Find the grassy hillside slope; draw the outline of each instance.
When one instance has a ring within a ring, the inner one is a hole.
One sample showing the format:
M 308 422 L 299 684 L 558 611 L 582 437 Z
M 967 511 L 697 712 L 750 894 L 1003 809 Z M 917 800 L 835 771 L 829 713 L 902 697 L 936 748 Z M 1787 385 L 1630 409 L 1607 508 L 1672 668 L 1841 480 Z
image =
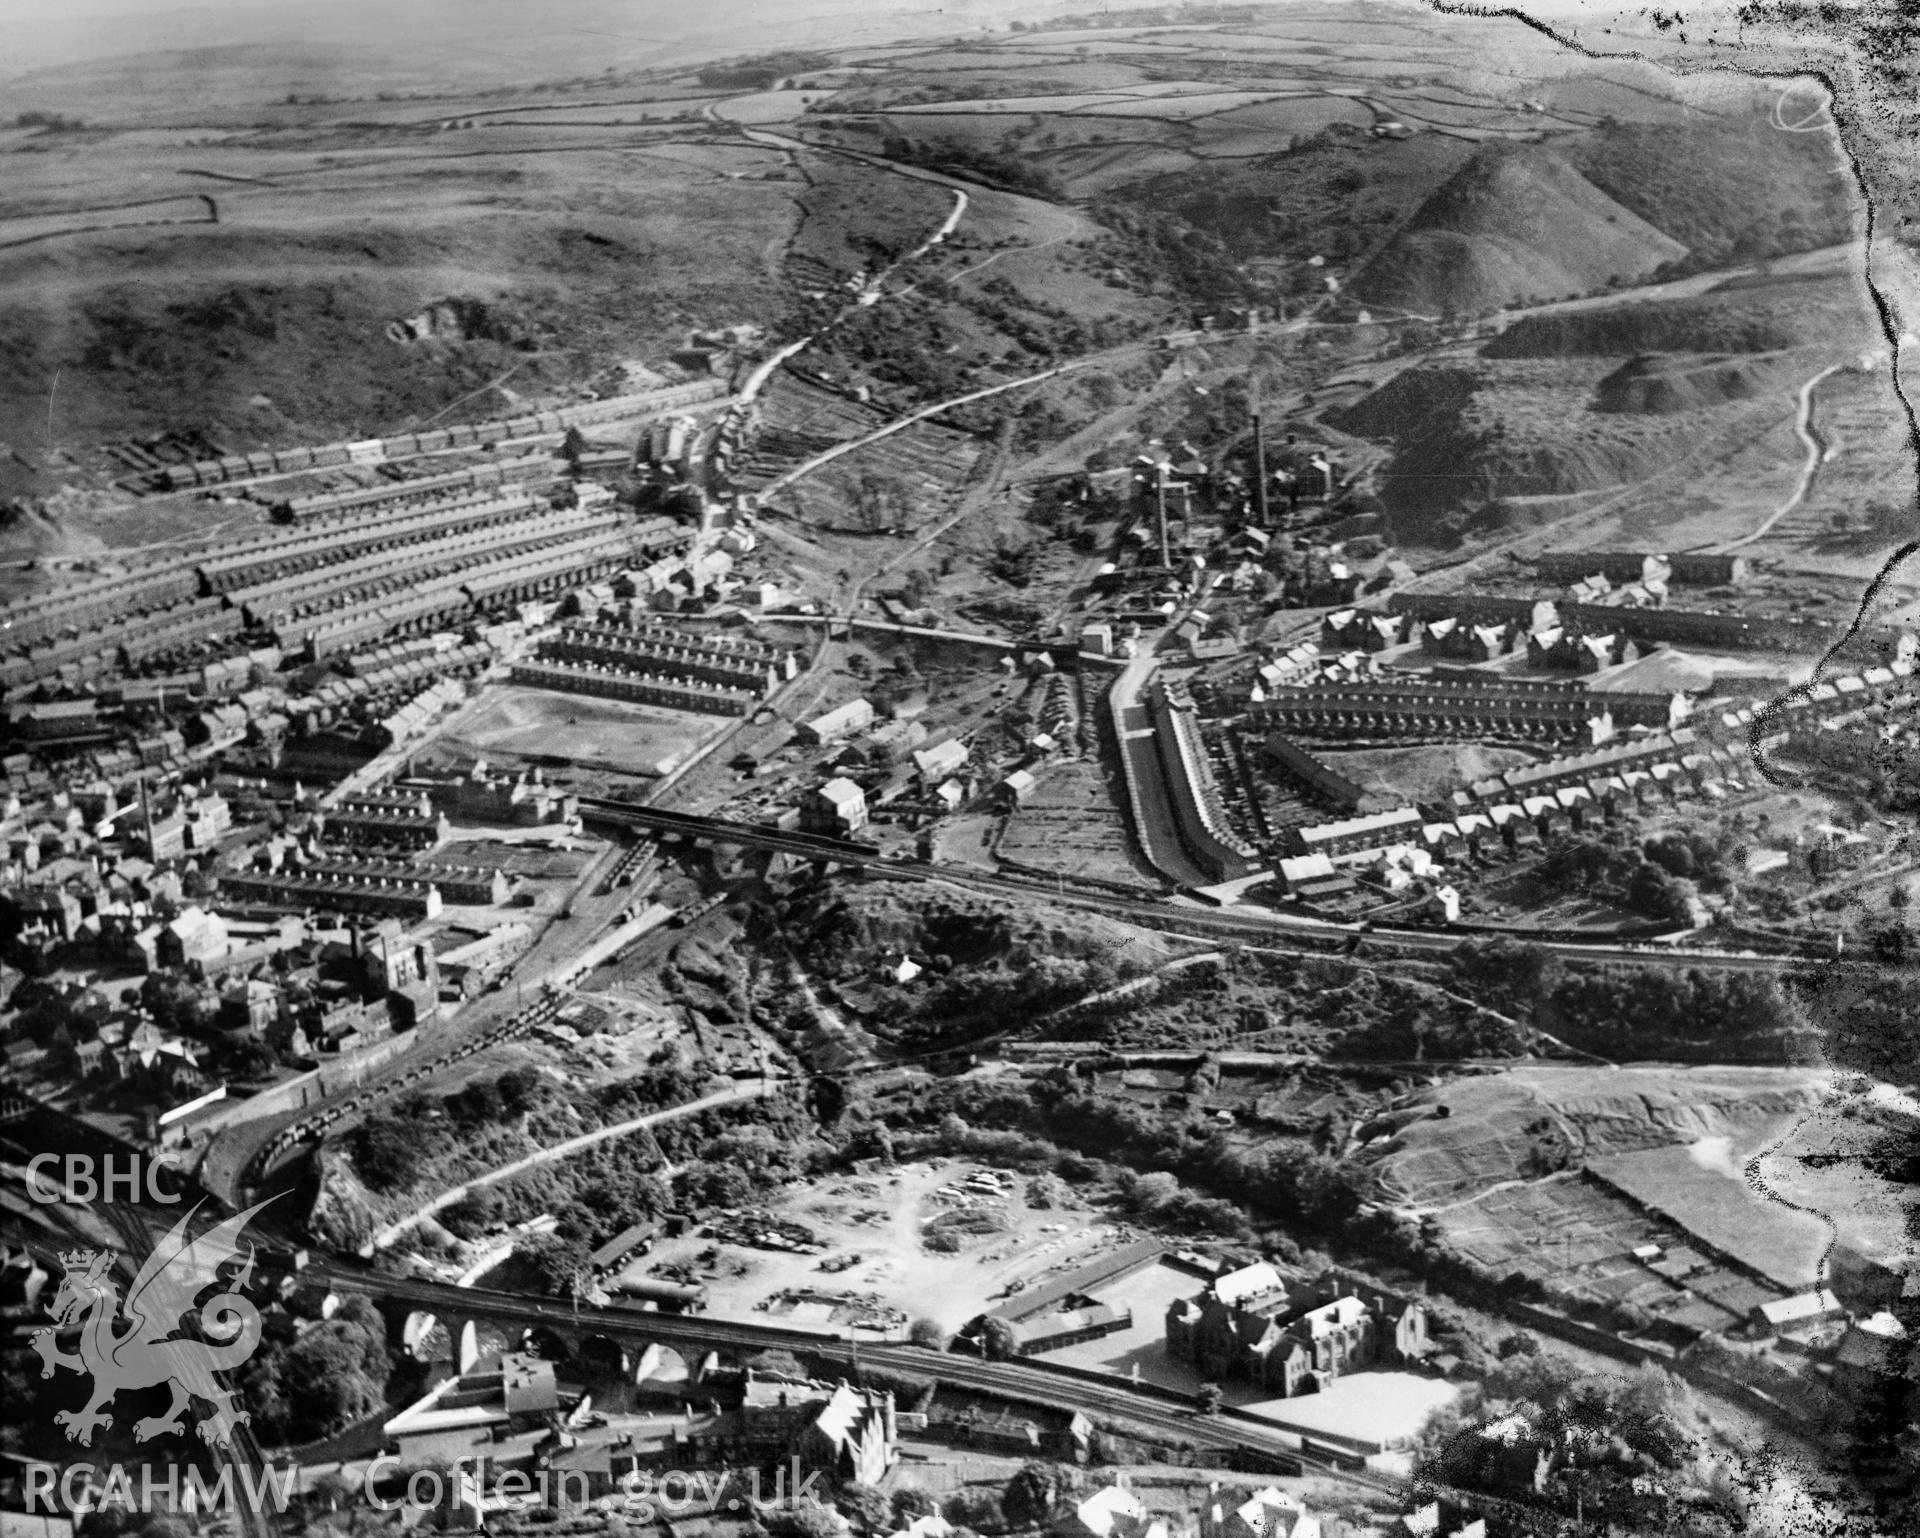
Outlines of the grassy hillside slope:
M 1613 282 L 1637 281 L 1686 254 L 1686 248 L 1599 190 L 1553 150 L 1527 146 L 1485 148 L 1435 193 L 1354 280 L 1354 292 L 1362 301 L 1434 315 L 1446 310 L 1473 311 L 1574 296 Z

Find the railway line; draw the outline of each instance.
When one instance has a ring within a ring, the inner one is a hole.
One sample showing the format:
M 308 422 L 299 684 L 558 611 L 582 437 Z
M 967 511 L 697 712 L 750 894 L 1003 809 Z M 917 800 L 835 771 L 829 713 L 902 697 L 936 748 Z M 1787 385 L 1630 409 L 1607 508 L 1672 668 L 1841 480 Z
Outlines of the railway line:
M 1506 933 L 1461 925 L 1401 926 L 1382 923 L 1339 923 L 1263 910 L 1236 912 L 1159 900 L 1130 898 L 1077 887 L 1070 881 L 948 864 L 929 865 L 890 858 L 868 843 L 584 796 L 579 803 L 585 819 L 699 840 L 724 842 L 866 869 L 890 879 L 911 882 L 943 882 L 1011 896 L 1040 896 L 1059 904 L 1100 912 L 1141 926 L 1222 939 L 1287 941 L 1315 948 L 1374 942 L 1412 951 L 1448 952 L 1465 939 Z M 1524 937 L 1566 959 L 1645 965 L 1671 964 L 1774 971 L 1804 958 L 1665 944 L 1627 944 L 1566 931 L 1529 931 Z
M 334 1286 L 450 1319 L 476 1318 L 573 1334 L 602 1333 L 614 1338 L 642 1336 L 678 1347 L 736 1352 L 776 1349 L 802 1350 L 856 1370 L 863 1366 L 937 1378 L 957 1388 L 1052 1409 L 1116 1418 L 1199 1447 L 1279 1461 L 1397 1494 L 1397 1483 L 1293 1446 L 1281 1428 L 1246 1412 L 1226 1408 L 1213 1417 L 1197 1414 L 1190 1396 L 1152 1385 L 1116 1382 L 1102 1374 L 1029 1359 L 996 1362 L 907 1346 L 865 1343 L 795 1328 L 690 1315 L 605 1307 L 383 1276 L 318 1260 L 308 1268 Z

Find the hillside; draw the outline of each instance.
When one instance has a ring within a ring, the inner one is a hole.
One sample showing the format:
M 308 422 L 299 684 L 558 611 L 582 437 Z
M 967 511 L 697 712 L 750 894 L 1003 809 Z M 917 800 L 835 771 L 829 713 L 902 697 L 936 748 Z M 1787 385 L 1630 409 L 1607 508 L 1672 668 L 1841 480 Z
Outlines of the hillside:
M 1782 385 L 1792 372 L 1787 354 L 1735 356 L 1648 354 L 1632 358 L 1597 384 L 1591 407 L 1597 412 L 1663 415 L 1757 398 Z
M 1793 346 L 1830 343 L 1842 347 L 1871 345 L 1875 331 L 1852 276 L 1820 274 L 1756 287 L 1728 287 L 1692 298 L 1630 303 L 1520 317 L 1479 350 L 1485 358 L 1600 356 L 1628 357 L 1646 352 L 1763 353 Z
M 1752 370 L 1749 360 L 1734 360 L 1732 382 L 1701 380 L 1691 393 L 1677 385 L 1660 395 L 1652 383 L 1630 386 L 1617 363 L 1603 357 L 1433 364 L 1409 369 L 1349 407 L 1325 413 L 1328 423 L 1347 433 L 1392 443 L 1394 452 L 1378 483 L 1398 543 L 1448 546 L 1470 528 L 1494 528 L 1505 515 L 1497 504 L 1509 498 L 1568 495 L 1642 480 L 1738 425 L 1744 413 L 1789 410 L 1788 388 L 1770 366 Z
M 1854 195 L 1829 132 L 1780 132 L 1770 119 L 1774 93 L 1765 93 L 1742 112 L 1698 117 L 1681 126 L 1606 121 L 1598 131 L 1569 142 L 1559 153 L 1594 187 L 1689 249 L 1686 266 L 1701 270 L 1844 242 L 1852 237 Z
M 1484 148 L 1422 204 L 1405 226 L 1355 278 L 1351 292 L 1364 303 L 1436 315 L 1447 310 L 1469 312 L 1575 296 L 1615 282 L 1634 282 L 1686 254 L 1686 248 L 1596 188 L 1556 151 L 1535 146 L 1490 148 Z
M 1457 1199 L 1527 1172 L 1530 1151 L 1544 1141 L 1555 1145 L 1565 1165 L 1648 1148 L 1693 1144 L 1708 1138 L 1729 1138 L 1743 1154 L 1819 1103 L 1826 1086 L 1813 1070 L 1760 1068 L 1647 1069 L 1629 1067 L 1597 1079 L 1590 1071 L 1546 1067 L 1457 1082 L 1417 1096 L 1415 1104 L 1446 1105 L 1448 1116 L 1418 1121 L 1368 1152 L 1374 1168 L 1389 1186 L 1423 1203 Z

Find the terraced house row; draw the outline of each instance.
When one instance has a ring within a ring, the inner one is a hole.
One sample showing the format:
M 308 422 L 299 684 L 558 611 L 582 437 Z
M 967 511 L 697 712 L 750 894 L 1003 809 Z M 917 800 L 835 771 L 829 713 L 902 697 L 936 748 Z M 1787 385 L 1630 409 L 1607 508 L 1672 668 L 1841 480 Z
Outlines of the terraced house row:
M 569 586 L 624 570 L 633 565 L 637 554 L 635 539 L 629 531 L 617 527 L 578 535 L 559 543 L 495 558 L 413 583 L 398 592 L 379 594 L 345 606 L 285 621 L 276 632 L 282 647 L 308 649 L 316 661 L 357 649 L 387 636 L 418 633 L 468 621 L 503 605 L 550 596 Z
M 762 698 L 755 691 L 714 685 L 692 677 L 627 667 L 537 660 L 512 664 L 511 675 L 514 682 L 558 692 L 614 699 L 700 713 L 746 717 Z
M 311 693 L 289 700 L 284 708 L 289 716 L 320 727 L 331 723 L 335 716 L 362 700 L 376 700 L 405 691 L 427 680 L 469 678 L 493 663 L 493 649 L 483 642 L 473 642 L 442 650 L 431 643 L 414 655 L 401 657 L 345 678 L 329 679 Z
M 695 635 L 668 625 L 644 621 L 630 625 L 596 624 L 568 625 L 542 647 L 541 658 L 556 662 L 607 667 L 690 678 L 724 689 L 752 691 L 763 697 L 797 674 L 799 662 L 792 651 L 743 637 Z
M 402 860 L 363 859 L 322 859 L 277 870 L 255 868 L 223 874 L 220 887 L 225 898 L 255 906 L 296 911 L 325 910 L 422 920 L 438 916 L 446 902 L 474 906 L 499 905 L 511 895 L 511 884 L 499 870 L 454 866 L 415 867 Z
M 106 626 L 33 648 L 24 656 L 0 661 L 0 687 L 14 689 L 55 678 L 71 686 L 86 684 L 120 670 L 145 665 L 194 648 L 230 639 L 242 630 L 242 615 L 216 599 L 198 599 L 135 616 L 123 624 Z
M 517 492 L 430 510 L 414 518 L 370 520 L 340 532 L 262 542 L 196 563 L 182 560 L 167 572 L 82 585 L 8 611 L 0 636 L 11 642 L 31 637 L 22 654 L 0 660 L 0 687 L 12 691 L 49 681 L 80 688 L 117 672 L 221 648 L 248 628 L 272 629 L 282 649 L 309 646 L 316 631 L 348 633 L 355 643 L 380 638 L 381 626 L 359 621 L 398 602 L 388 628 L 414 628 L 459 618 L 472 610 L 554 590 L 575 568 L 584 581 L 630 564 L 651 562 L 686 543 L 686 531 L 661 517 L 628 527 L 609 506 L 549 511 L 539 499 Z M 67 635 L 55 629 L 50 604 L 73 597 L 73 605 L 57 611 Z
M 450 829 L 444 815 L 436 809 L 427 795 L 388 791 L 347 797 L 324 813 L 320 835 L 328 842 L 364 849 L 430 850 L 446 838 Z
M 1637 643 L 1660 643 L 1714 650 L 1755 650 L 1793 652 L 1822 652 L 1845 634 L 1834 621 L 1797 617 L 1778 617 L 1662 607 L 1643 608 L 1574 602 L 1552 602 L 1529 599 L 1398 592 L 1388 599 L 1388 613 L 1425 623 L 1448 619 L 1479 626 L 1518 623 L 1531 633 L 1554 627 L 1577 634 L 1614 634 Z M 1867 639 L 1894 645 L 1891 634 Z
M 1253 874 L 1261 868 L 1260 852 L 1234 829 L 1212 772 L 1194 704 L 1182 685 L 1156 677 L 1149 692 L 1149 713 L 1180 840 L 1188 853 L 1216 882 L 1233 881 Z
M 397 549 L 463 531 L 471 531 L 512 522 L 547 506 L 545 499 L 518 485 L 432 499 L 413 511 L 372 511 L 311 532 L 291 532 L 254 540 L 197 564 L 203 590 L 214 595 L 286 579 L 359 555 Z
M 245 613 L 250 624 L 267 629 L 335 607 L 508 556 L 618 529 L 624 520 L 615 512 L 564 511 L 535 513 L 480 530 L 466 530 L 396 550 L 382 550 L 302 574 L 270 580 L 228 593 L 228 600 Z
M 1282 688 L 1248 706 L 1251 719 L 1260 726 L 1335 738 L 1484 736 L 1493 735 L 1531 739 L 1583 738 L 1599 742 L 1621 726 L 1671 727 L 1687 717 L 1689 707 L 1683 694 L 1660 692 L 1592 692 L 1580 681 L 1477 678 L 1384 678 L 1310 684 L 1300 688 Z
M 323 529 L 369 513 L 385 513 L 426 503 L 451 495 L 483 493 L 514 485 L 540 491 L 558 480 L 565 468 L 549 454 L 533 454 L 505 460 L 497 460 L 435 475 L 378 482 L 372 485 L 291 498 L 273 505 L 276 515 L 301 527 Z
M 59 586 L 43 594 L 8 605 L 0 613 L 0 638 L 8 648 L 24 648 L 69 631 L 82 632 L 99 627 L 105 621 L 124 619 L 184 602 L 200 593 L 199 583 L 190 562 L 170 561 L 143 566 L 121 574 L 95 577 Z
M 569 427 L 661 413 L 709 402 L 719 404 L 728 393 L 724 379 L 712 378 L 526 415 L 395 436 L 235 455 L 172 466 L 161 472 L 161 481 L 174 490 L 220 484 L 269 475 L 403 459 L 416 455 L 512 440 L 564 434 Z

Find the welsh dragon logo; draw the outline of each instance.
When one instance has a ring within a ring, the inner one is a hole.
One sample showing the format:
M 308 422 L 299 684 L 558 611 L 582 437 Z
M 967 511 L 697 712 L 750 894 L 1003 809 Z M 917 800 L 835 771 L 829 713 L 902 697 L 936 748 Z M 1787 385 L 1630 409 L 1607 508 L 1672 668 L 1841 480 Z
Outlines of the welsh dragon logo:
M 221 1282 L 220 1268 L 240 1258 L 239 1234 L 266 1202 L 259 1203 L 193 1238 L 188 1229 L 198 1205 L 188 1211 L 141 1265 L 122 1306 L 113 1269 L 119 1252 L 82 1250 L 62 1254 L 65 1276 L 47 1309 L 56 1323 L 34 1333 L 30 1343 L 43 1362 L 42 1378 L 50 1378 L 59 1366 L 93 1377 L 93 1393 L 84 1409 L 56 1413 L 69 1439 L 90 1446 L 95 1429 L 112 1424 L 107 1408 L 117 1392 L 167 1384 L 173 1401 L 164 1415 L 143 1417 L 132 1427 L 137 1442 L 184 1432 L 182 1416 L 194 1399 L 211 1404 L 212 1413 L 199 1416 L 198 1435 L 213 1449 L 230 1447 L 236 1427 L 251 1420 L 235 1392 L 222 1388 L 214 1375 L 245 1364 L 261 1342 L 261 1318 L 256 1306 L 240 1294 L 251 1280 L 255 1259 L 252 1245 L 230 1281 Z M 200 1338 L 183 1334 L 200 1294 L 216 1284 L 225 1287 L 196 1310 Z M 79 1324 L 78 1355 L 60 1350 L 57 1333 Z M 123 1308 L 126 1328 L 117 1328 Z

